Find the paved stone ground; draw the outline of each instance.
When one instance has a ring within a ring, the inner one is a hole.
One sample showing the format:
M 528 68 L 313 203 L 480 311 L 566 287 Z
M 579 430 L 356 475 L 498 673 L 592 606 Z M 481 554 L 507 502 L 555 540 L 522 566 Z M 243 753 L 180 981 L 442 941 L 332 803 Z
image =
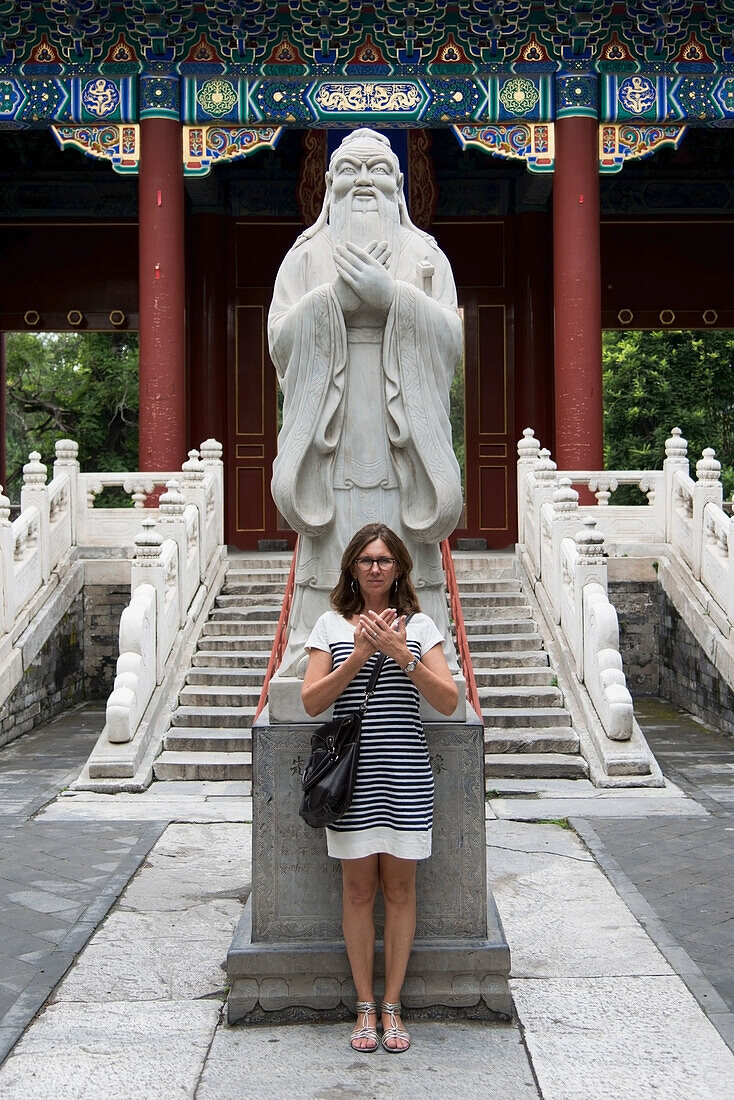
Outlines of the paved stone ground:
M 638 916 L 646 925 L 644 909 L 625 888 L 626 877 L 661 923 L 663 931 L 689 955 L 731 1011 L 734 1007 L 734 740 L 712 732 L 688 716 L 657 700 L 638 700 L 635 706 L 637 717 L 665 774 L 709 812 L 706 816 L 643 817 L 634 819 L 594 818 L 593 825 L 587 820 L 580 830 L 594 854 Z M 730 1032 L 724 1037 L 734 1047 L 734 1035 Z
M 104 715 L 98 706 L 83 706 L 6 746 L 0 753 L 0 1058 L 1 1062 L 77 956 L 164 829 L 165 822 L 47 823 L 33 820 L 33 815 L 54 798 L 78 773 L 102 727 Z

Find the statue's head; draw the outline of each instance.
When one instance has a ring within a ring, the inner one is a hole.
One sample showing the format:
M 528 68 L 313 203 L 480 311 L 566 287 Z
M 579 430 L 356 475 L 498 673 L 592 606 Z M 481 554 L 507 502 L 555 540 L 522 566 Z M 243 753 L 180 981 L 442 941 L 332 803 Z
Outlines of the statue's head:
M 363 244 L 371 240 L 387 239 L 396 255 L 396 236 L 401 226 L 423 236 L 410 220 L 403 189 L 403 179 L 398 159 L 385 135 L 368 128 L 360 128 L 347 135 L 331 156 L 326 177 L 326 192 L 322 209 L 317 221 L 298 238 L 297 244 L 309 240 L 329 223 L 334 237 L 339 240 L 351 240 Z
M 397 204 L 402 189 L 403 181 L 398 159 L 385 136 L 369 128 L 360 128 L 347 135 L 332 155 L 326 177 L 327 190 L 331 192 L 332 201 L 337 202 L 347 198 L 354 204 L 368 204 L 376 189 Z

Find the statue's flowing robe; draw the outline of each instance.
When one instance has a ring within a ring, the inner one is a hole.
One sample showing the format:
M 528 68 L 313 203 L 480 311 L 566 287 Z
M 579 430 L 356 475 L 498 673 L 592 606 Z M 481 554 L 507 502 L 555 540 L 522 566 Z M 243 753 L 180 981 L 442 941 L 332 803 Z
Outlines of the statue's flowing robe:
M 404 539 L 414 560 L 414 581 L 423 607 L 445 633 L 448 629 L 438 542 L 453 532 L 462 510 L 460 471 L 452 448 L 449 415 L 449 389 L 462 344 L 462 324 L 456 308 L 456 293 L 450 266 L 431 237 L 402 227 L 399 255 L 391 259 L 390 268 L 396 283 L 387 318 L 366 306 L 345 317 L 332 284 L 336 275 L 331 234 L 327 226 L 310 238 L 301 238 L 285 257 L 277 278 L 269 318 L 270 349 L 284 394 L 284 414 L 271 488 L 281 515 L 300 535 L 292 625 L 284 668 L 294 664 L 318 615 L 328 607 L 328 593 L 337 583 L 342 552 L 356 530 L 366 522 L 383 521 Z M 426 260 L 433 270 L 428 294 L 419 265 Z

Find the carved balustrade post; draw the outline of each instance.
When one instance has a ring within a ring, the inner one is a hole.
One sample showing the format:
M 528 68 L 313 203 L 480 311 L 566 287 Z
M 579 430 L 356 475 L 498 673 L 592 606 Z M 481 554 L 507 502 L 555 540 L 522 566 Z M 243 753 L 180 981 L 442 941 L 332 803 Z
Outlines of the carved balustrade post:
M 36 507 L 39 516 L 38 533 L 38 551 L 40 555 L 42 582 L 46 583 L 50 576 L 50 508 L 47 484 L 47 467 L 40 460 L 40 452 L 34 451 L 29 454 L 29 461 L 23 467 L 23 486 L 21 490 L 21 512 L 30 507 Z
M 674 528 L 673 521 L 676 493 L 674 479 L 675 473 L 681 473 L 686 476 L 689 474 L 689 464 L 687 456 L 687 441 L 683 437 L 680 428 L 674 427 L 665 445 L 666 457 L 663 464 L 665 492 L 665 542 L 673 543 L 673 532 Z
M 205 579 L 207 570 L 207 541 L 206 532 L 207 508 L 205 478 L 205 468 L 200 459 L 198 450 L 193 449 L 188 452 L 188 459 L 182 465 L 182 473 L 181 488 L 187 504 L 195 504 L 199 515 L 199 578 L 201 582 Z
M 210 438 L 201 443 L 200 450 L 201 460 L 206 470 L 215 473 L 216 485 L 215 506 L 218 513 L 218 542 L 221 546 L 224 542 L 224 470 L 222 458 L 223 452 L 222 446 L 216 439 Z
M 528 547 L 534 566 L 535 577 L 542 579 L 542 508 L 545 503 L 552 500 L 556 485 L 556 463 L 551 459 L 549 450 L 544 448 L 539 451 L 538 458 L 535 465 L 532 498 L 529 506 L 532 511 L 533 537 L 533 545 Z
M 165 569 L 162 556 L 163 538 L 156 529 L 156 520 L 151 517 L 142 521 L 142 529 L 134 540 L 135 548 L 131 572 L 131 594 L 140 584 L 150 584 L 156 591 L 156 682 L 161 684 L 165 669 L 164 647 L 162 643 L 162 638 L 165 619 Z
M 184 627 L 188 605 L 185 590 L 187 556 L 187 535 L 184 511 L 186 505 L 185 498 L 179 490 L 179 483 L 175 478 L 167 481 L 166 490 L 159 498 L 160 525 L 163 538 L 171 538 L 176 542 L 178 549 L 177 553 L 178 559 L 177 579 L 179 603 L 179 626 Z
M 525 517 L 530 504 L 532 489 L 530 476 L 537 461 L 540 449 L 540 441 L 536 439 L 532 428 L 526 428 L 523 432 L 523 437 L 517 444 L 518 461 L 517 466 L 517 495 L 518 517 L 518 543 L 525 544 Z
M 572 481 L 568 478 L 559 478 L 553 497 L 553 513 L 551 535 L 551 577 L 544 577 L 544 585 L 550 598 L 556 623 L 560 623 L 561 617 L 562 565 L 561 545 L 564 538 L 575 535 L 578 528 L 578 492 L 572 488 Z
M 704 508 L 709 503 L 714 503 L 720 508 L 723 502 L 723 489 L 720 479 L 721 464 L 715 458 L 714 448 L 705 448 L 702 453 L 702 458 L 697 462 L 696 469 L 697 480 L 694 484 L 693 493 L 693 536 L 692 555 L 693 559 L 692 570 L 696 579 L 700 580 L 701 576 L 703 547 L 705 538 L 704 525 Z
M 67 475 L 69 484 L 69 503 L 71 522 L 71 537 L 72 545 L 77 545 L 77 534 L 79 527 L 79 518 L 77 513 L 79 494 L 79 478 L 80 468 L 78 460 L 78 445 L 75 441 L 68 439 L 61 439 L 56 441 L 55 447 L 54 478 Z
M 10 501 L 2 492 L 2 486 L 0 486 L 0 636 L 10 630 L 15 618 L 14 556 L 12 523 L 9 518 L 10 514 Z
M 585 680 L 585 666 L 584 657 L 585 649 L 584 626 L 584 589 L 587 584 L 594 583 L 599 584 L 607 594 L 608 589 L 606 556 L 604 548 L 604 534 L 596 530 L 596 518 L 588 516 L 584 519 L 582 528 L 577 532 L 575 538 L 577 553 L 573 579 L 576 622 L 578 644 L 576 656 L 576 670 L 579 680 Z

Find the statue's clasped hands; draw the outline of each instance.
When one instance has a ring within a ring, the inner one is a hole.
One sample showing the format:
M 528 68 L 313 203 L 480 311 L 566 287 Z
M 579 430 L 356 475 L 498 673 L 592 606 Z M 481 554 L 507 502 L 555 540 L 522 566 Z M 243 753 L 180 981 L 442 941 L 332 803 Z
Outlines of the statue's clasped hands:
M 335 245 L 334 258 L 337 274 L 334 286 L 341 305 L 345 312 L 352 312 L 365 303 L 385 313 L 389 310 L 393 295 L 394 279 L 386 267 L 391 253 L 386 241 L 373 241 L 365 248 L 349 242 Z

